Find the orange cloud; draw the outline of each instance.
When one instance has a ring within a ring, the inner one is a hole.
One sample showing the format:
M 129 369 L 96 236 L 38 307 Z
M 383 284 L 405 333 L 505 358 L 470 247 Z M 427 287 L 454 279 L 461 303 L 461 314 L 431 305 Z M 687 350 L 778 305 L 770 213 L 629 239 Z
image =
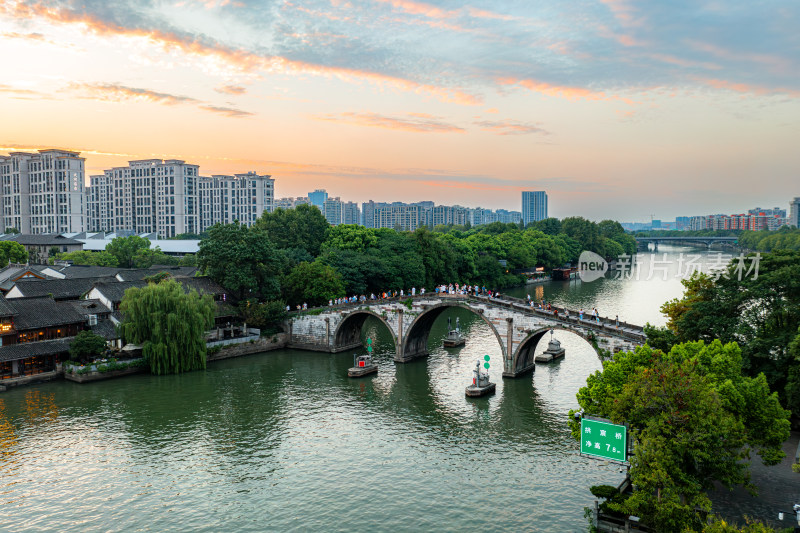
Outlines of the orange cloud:
M 719 89 L 727 90 L 740 93 L 757 95 L 759 96 L 786 95 L 795 98 L 800 97 L 800 90 L 778 87 L 768 87 L 750 84 L 733 82 L 725 80 L 715 79 L 705 79 L 700 81 L 714 88 Z
M 390 86 L 399 90 L 421 94 L 429 94 L 442 101 L 467 105 L 478 105 L 482 102 L 480 98 L 457 89 L 432 85 L 370 71 L 321 65 L 292 60 L 279 56 L 264 56 L 244 50 L 231 48 L 209 40 L 156 29 L 144 29 L 130 28 L 111 22 L 103 20 L 96 16 L 85 12 L 76 12 L 49 6 L 39 3 L 27 4 L 17 3 L 12 5 L 6 4 L 0 5 L 7 15 L 18 18 L 29 18 L 40 17 L 54 22 L 85 25 L 90 31 L 103 36 L 123 36 L 144 38 L 164 47 L 167 51 L 176 50 L 188 55 L 217 58 L 244 71 L 260 70 L 272 73 L 293 74 L 308 74 L 333 77 L 346 81 L 364 81 L 381 86 Z M 416 3 L 403 0 L 393 0 L 410 6 Z
M 553 85 L 535 80 L 529 79 L 501 78 L 497 80 L 500 85 L 517 85 L 538 93 L 553 97 L 565 98 L 569 100 L 581 99 L 594 100 L 600 100 L 605 99 L 605 94 L 578 87 L 562 86 Z
M 113 102 L 138 102 L 155 103 L 164 105 L 195 104 L 200 109 L 234 118 L 240 118 L 254 115 L 252 113 L 233 108 L 217 106 L 203 102 L 192 97 L 176 95 L 154 91 L 147 89 L 129 87 L 117 84 L 99 83 L 95 84 L 87 83 L 71 83 L 69 88 L 82 94 L 84 98 Z
M 457 15 L 457 11 L 446 11 L 430 4 L 409 0 L 375 0 L 382 3 L 387 3 L 400 10 L 409 14 L 420 15 L 431 18 L 442 19 L 447 19 Z
M 640 21 L 634 17 L 635 9 L 630 4 L 628 0 L 599 0 L 605 5 L 606 5 L 620 24 L 624 26 L 635 26 L 640 24 Z
M 209 111 L 229 117 L 236 118 L 240 118 L 244 117 L 253 116 L 253 113 L 233 108 L 219 106 L 209 105 L 201 105 L 200 108 Z
M 663 62 L 683 67 L 698 67 L 710 70 L 719 70 L 723 67 L 714 63 L 693 61 L 680 58 L 671 55 L 663 54 L 651 54 L 650 57 Z
M 215 91 L 220 93 L 232 95 L 240 95 L 245 94 L 246 90 L 244 87 L 231 85 L 228 85 L 215 88 Z
M 486 10 L 469 7 L 468 6 L 467 10 L 470 16 L 474 18 L 480 18 L 500 20 L 508 21 L 515 20 L 516 17 L 496 13 Z
M 719 46 L 709 43 L 693 40 L 685 40 L 686 44 L 697 50 L 707 53 L 717 58 L 734 61 L 739 61 L 744 60 L 767 67 L 774 72 L 783 73 L 789 70 L 795 69 L 793 61 L 783 57 L 775 55 L 750 53 L 741 52 L 728 50 Z
M 422 113 L 410 113 L 403 117 L 395 117 L 380 115 L 370 112 L 344 112 L 346 113 L 320 115 L 314 116 L 314 119 L 363 126 L 374 127 L 419 133 L 465 133 L 465 129 L 442 121 L 436 117 Z
M 551 97 L 564 98 L 568 100 L 577 100 L 581 99 L 598 101 L 601 100 L 618 100 L 628 104 L 633 105 L 635 102 L 629 98 L 612 95 L 607 95 L 603 92 L 599 92 L 584 88 L 571 86 L 564 86 L 554 85 L 536 80 L 530 79 L 504 78 L 500 78 L 496 80 L 500 85 L 515 86 L 519 86 L 538 93 Z
M 524 135 L 528 134 L 539 133 L 546 135 L 550 133 L 535 124 L 518 122 L 509 120 L 502 120 L 500 121 L 481 121 L 474 123 L 482 129 L 500 135 Z
M 129 87 L 116 84 L 106 84 L 72 83 L 69 88 L 83 93 L 85 98 L 116 102 L 127 101 L 134 101 L 156 103 L 167 105 L 173 105 L 185 103 L 194 103 L 199 102 L 195 99 L 190 97 L 173 95 L 166 93 L 162 93 L 146 89 Z

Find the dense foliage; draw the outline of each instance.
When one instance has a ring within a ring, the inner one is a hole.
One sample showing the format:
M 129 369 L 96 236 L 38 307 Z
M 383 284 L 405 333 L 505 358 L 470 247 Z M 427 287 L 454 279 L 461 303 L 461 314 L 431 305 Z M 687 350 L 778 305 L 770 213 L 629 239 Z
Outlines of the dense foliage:
M 81 361 L 102 354 L 106 348 L 106 339 L 89 330 L 85 330 L 78 333 L 71 342 L 69 350 L 71 358 L 76 361 Z
M 755 251 L 763 251 L 767 252 L 780 249 L 800 251 L 800 228 L 796 228 L 785 226 L 776 231 L 743 232 L 739 237 L 738 241 L 740 245 L 747 249 Z
M 590 376 L 578 395 L 578 403 L 585 413 L 608 418 L 617 423 L 628 423 L 635 447 L 631 460 L 630 478 L 638 489 L 627 500 L 607 503 L 612 510 L 641 517 L 645 523 L 658 531 L 701 531 L 704 524 L 695 509 L 710 511 L 710 502 L 705 494 L 716 480 L 726 486 L 743 485 L 750 488 L 748 465 L 744 460 L 752 449 L 759 454 L 765 464 L 777 464 L 783 456 L 782 444 L 789 436 L 789 413 L 781 408 L 777 395 L 770 391 L 764 376 L 748 377 L 742 373 L 742 352 L 735 343 L 724 344 L 717 340 L 709 344 L 700 341 L 675 345 L 667 354 L 644 345 L 632 352 L 616 354 L 611 361 L 604 362 L 602 371 Z M 578 419 L 570 418 L 573 436 L 580 439 Z
M 208 295 L 201 296 L 195 291 L 185 292 L 180 284 L 170 279 L 157 284 L 151 283 L 142 288 L 131 288 L 126 291 L 120 307 L 125 319 L 121 325 L 122 338 L 127 342 L 142 345 L 144 359 L 148 364 L 152 373 L 159 374 L 177 373 L 206 368 L 206 350 L 205 331 L 213 326 L 214 304 L 212 297 Z
M 304 302 L 313 306 L 326 305 L 328 301 L 345 295 L 344 286 L 338 272 L 333 268 L 318 261 L 310 263 L 302 262 L 296 265 L 283 280 L 283 291 L 289 301 Z
M 764 373 L 770 386 L 780 394 L 784 404 L 796 414 L 800 414 L 800 359 L 790 348 L 800 329 L 800 251 L 774 251 L 761 257 L 757 278 L 751 274 L 738 279 L 737 262 L 731 264 L 727 274 L 715 280 L 707 276 L 697 276 L 683 282 L 686 289 L 683 297 L 666 303 L 661 309 L 668 317 L 668 332 L 649 330 L 648 334 L 664 343 L 700 340 L 711 341 L 718 338 L 723 342 L 738 342 L 742 349 L 744 371 L 753 376 Z
M 116 237 L 106 247 L 105 251 L 94 251 L 82 250 L 65 253 L 51 254 L 50 260 L 51 264 L 56 260 L 69 261 L 77 265 L 86 265 L 131 268 L 149 268 L 155 265 L 169 265 L 196 266 L 195 254 L 187 254 L 181 258 L 164 254 L 159 247 L 152 248 L 149 239 L 136 236 Z
M 25 263 L 28 259 L 28 253 L 24 246 L 15 241 L 0 241 L 0 267 L 4 267 L 10 263 Z
M 279 288 L 277 277 L 283 266 L 283 259 L 265 233 L 236 222 L 231 224 L 217 224 L 208 230 L 209 237 L 199 243 L 198 264 L 201 270 L 234 294 L 241 300 L 254 298 L 260 300 L 274 299 L 278 296 Z
M 208 230 L 208 237 L 201 241 L 198 259 L 201 270 L 242 299 L 269 302 L 280 298 L 294 307 L 300 304 L 318 305 L 345 295 L 377 294 L 385 291 L 427 287 L 454 282 L 480 285 L 493 290 L 522 284 L 526 279 L 513 271 L 541 267 L 552 269 L 577 260 L 581 252 L 588 249 L 609 257 L 635 253 L 636 242 L 617 222 L 605 221 L 598 224 L 576 216 L 563 220 L 549 219 L 538 222 L 525 229 L 516 224 L 495 223 L 477 227 L 437 227 L 435 231 L 424 228 L 409 232 L 350 225 L 329 226 L 317 207 L 304 205 L 292 210 L 277 209 L 272 213 L 265 213 L 250 229 L 240 224 L 218 225 Z
M 114 238 L 106 247 L 106 251 L 116 258 L 118 267 L 131 268 L 135 266 L 135 259 L 138 254 L 150 249 L 150 240 L 136 235 L 132 236 Z

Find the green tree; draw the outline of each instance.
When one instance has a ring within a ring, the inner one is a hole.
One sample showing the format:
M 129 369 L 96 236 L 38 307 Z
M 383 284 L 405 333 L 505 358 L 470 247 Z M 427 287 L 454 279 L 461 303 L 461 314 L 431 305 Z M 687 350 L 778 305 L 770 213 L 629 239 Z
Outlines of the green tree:
M 77 265 L 85 265 L 100 266 L 115 267 L 119 266 L 117 257 L 106 251 L 100 251 L 96 252 L 84 250 L 80 250 L 72 252 L 57 254 L 57 260 L 69 261 Z
M 117 259 L 118 266 L 125 268 L 131 268 L 135 266 L 134 260 L 137 254 L 141 250 L 146 250 L 150 248 L 150 240 L 136 235 L 126 237 L 115 237 L 106 247 L 106 251 L 112 255 Z
M 734 343 L 723 345 L 719 340 L 707 345 L 701 341 L 676 345 L 667 355 L 646 345 L 631 352 L 617 354 L 603 365 L 603 371 L 590 376 L 577 396 L 579 405 L 586 413 L 608 418 L 617 423 L 629 423 L 635 444 L 634 454 L 631 460 L 631 477 L 638 490 L 615 510 L 639 516 L 658 531 L 700 530 L 694 508 L 710 510 L 710 503 L 705 495 L 715 480 L 727 486 L 740 484 L 750 488 L 748 466 L 742 461 L 754 449 L 768 465 L 777 464 L 783 456 L 782 444 L 789 435 L 789 413 L 781 408 L 777 394 L 771 393 L 763 375 L 754 378 L 743 375 L 741 349 Z M 570 419 L 574 437 L 580 438 L 578 421 Z
M 295 305 L 305 303 L 311 306 L 326 305 L 330 299 L 341 297 L 345 296 L 344 287 L 341 277 L 335 269 L 319 261 L 311 263 L 302 262 L 295 266 L 285 278 L 283 282 L 283 288 L 285 299 Z
M 256 230 L 265 232 L 269 238 L 278 249 L 286 249 L 299 248 L 306 251 L 312 258 L 316 258 L 320 253 L 322 244 L 326 239 L 330 226 L 321 212 L 316 206 L 308 205 L 300 205 L 293 209 L 277 209 L 271 213 L 265 211 L 252 227 Z
M 214 280 L 237 296 L 241 300 L 253 298 L 260 300 L 276 299 L 279 293 L 278 274 L 282 268 L 283 260 L 265 233 L 253 230 L 242 224 L 237 222 L 230 224 L 217 224 L 208 230 L 208 238 L 201 241 L 197 256 L 199 268 Z
M 597 224 L 581 217 L 570 217 L 562 220 L 562 232 L 568 236 L 578 241 L 584 250 L 589 250 L 597 253 L 601 253 L 600 244 L 601 240 Z
M 753 271 L 755 258 L 747 258 L 742 262 L 735 260 L 716 281 L 707 276 L 698 276 L 683 282 L 686 288 L 683 297 L 666 303 L 661 309 L 669 318 L 668 325 L 679 341 L 720 339 L 724 342 L 737 341 L 742 348 L 745 369 L 751 375 L 764 373 L 772 389 L 777 390 L 786 402 L 788 394 L 787 389 L 789 377 L 800 371 L 798 364 L 789 353 L 788 349 L 800 326 L 800 251 L 778 250 L 761 256 L 756 277 Z M 800 403 L 785 403 L 793 411 L 800 414 Z
M 89 330 L 85 330 L 78 333 L 70 344 L 69 350 L 71 358 L 77 361 L 82 361 L 100 355 L 105 351 L 107 344 L 106 339 Z
M 206 349 L 205 332 L 213 326 L 214 304 L 212 297 L 208 295 L 200 296 L 194 289 L 187 294 L 180 284 L 170 279 L 157 284 L 152 283 L 142 288 L 131 288 L 126 291 L 120 307 L 124 317 L 121 327 L 122 335 L 126 342 L 142 345 L 143 356 L 153 374 L 181 373 L 206 367 Z
M 6 234 L 18 234 L 21 232 L 15 227 L 6 227 L 3 233 Z
M 562 233 L 562 225 L 560 220 L 555 218 L 549 218 L 537 221 L 529 223 L 527 227 L 535 229 L 544 233 L 548 235 L 556 235 Z
M 162 252 L 160 247 L 156 246 L 155 248 L 138 249 L 133 258 L 133 265 L 137 268 L 149 268 L 155 265 L 176 265 L 180 262 L 176 257 L 170 256 Z
M 285 307 L 286 303 L 282 300 L 271 300 L 260 304 L 254 300 L 249 300 L 240 304 L 240 310 L 247 324 L 256 328 L 265 329 L 285 319 L 287 315 Z
M 24 263 L 28 258 L 28 253 L 23 245 L 15 241 L 0 241 L 0 267 L 4 267 L 10 263 Z

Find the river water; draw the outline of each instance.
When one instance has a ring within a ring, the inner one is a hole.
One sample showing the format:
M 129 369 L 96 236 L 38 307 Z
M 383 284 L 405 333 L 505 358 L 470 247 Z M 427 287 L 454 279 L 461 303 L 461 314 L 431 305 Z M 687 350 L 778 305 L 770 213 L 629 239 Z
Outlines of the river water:
M 430 357 L 404 365 L 394 364 L 390 337 L 378 321 L 367 321 L 363 334 L 374 339 L 379 375 L 358 380 L 345 377 L 353 355 L 283 350 L 212 363 L 206 371 L 174 376 L 142 375 L 85 385 L 57 382 L 12 390 L 0 395 L 0 531 L 454 531 L 462 529 L 528 531 L 586 531 L 583 508 L 593 503 L 589 485 L 619 483 L 624 476 L 619 467 L 579 456 L 577 443 L 570 438 L 566 416 L 587 376 L 601 367 L 594 352 L 584 340 L 565 332 L 557 334 L 568 355 L 552 365 L 538 365 L 534 375 L 514 380 L 501 379 L 500 349 L 489 327 L 466 310 L 453 310 L 449 316 L 460 318 L 468 340 L 464 348 L 442 349 L 448 314 L 439 319 L 430 335 Z M 600 313 L 636 323 L 664 323 L 657 309 L 663 301 L 681 295 L 680 280 L 642 279 L 550 283 L 516 290 L 571 307 L 598 307 Z M 490 398 L 468 399 L 463 395 L 476 360 L 489 354 L 498 393 Z

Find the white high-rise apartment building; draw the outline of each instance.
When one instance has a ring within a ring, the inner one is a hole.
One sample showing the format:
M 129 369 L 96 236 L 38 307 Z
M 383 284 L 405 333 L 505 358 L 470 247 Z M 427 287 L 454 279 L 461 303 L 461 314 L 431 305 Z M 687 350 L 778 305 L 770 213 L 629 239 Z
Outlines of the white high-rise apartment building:
M 86 231 L 95 232 L 108 232 L 113 231 L 114 225 L 114 211 L 113 178 L 107 174 L 101 175 L 90 176 L 90 186 L 86 188 Z
M 117 167 L 105 171 L 106 181 L 95 180 L 101 188 L 108 187 L 107 182 L 111 182 L 113 201 L 113 231 L 128 230 L 138 233 L 157 233 L 160 237 L 167 238 L 183 233 L 199 233 L 198 171 L 199 167 L 180 160 L 166 160 L 153 159 L 147 160 L 130 161 L 128 167 Z M 92 215 L 99 210 L 94 207 L 102 193 L 93 189 L 87 195 L 87 209 Z M 86 225 L 97 229 L 104 222 L 93 220 Z
M 130 161 L 128 166 L 106 170 L 103 176 L 93 176 L 87 194 L 88 227 L 90 231 L 132 231 L 136 233 L 155 233 L 163 239 L 184 233 L 200 233 L 216 223 L 230 223 L 236 220 L 247 225 L 253 224 L 264 211 L 273 211 L 274 182 L 269 175 L 261 176 L 253 172 L 231 176 L 223 175 L 208 177 L 199 177 L 199 167 L 180 160 L 153 160 Z
M 548 199 L 545 191 L 522 191 L 522 220 L 526 225 L 530 223 L 548 218 Z
M 210 177 L 201 177 L 199 181 L 201 219 L 200 224 L 200 231 L 204 231 L 211 226 L 217 223 L 229 224 L 238 221 L 250 227 L 265 211 L 272 212 L 274 208 L 274 180 L 268 175 L 261 176 L 252 171 L 244 174 L 226 175 L 215 175 Z
M 350 201 L 343 203 L 343 224 L 354 225 L 361 224 L 361 212 L 358 204 L 354 202 Z
M 324 200 L 323 205 L 321 210 L 326 220 L 330 225 L 334 226 L 342 224 L 344 219 L 343 203 L 339 197 L 329 197 Z
M 2 200 L 3 228 L 13 227 L 25 234 L 76 232 L 84 231 L 85 216 L 84 209 L 84 158 L 79 157 L 79 153 L 65 150 L 47 149 L 37 153 L 13 152 L 6 156 L 0 156 L 0 196 Z
M 795 197 L 790 204 L 789 226 L 800 227 L 800 197 Z

